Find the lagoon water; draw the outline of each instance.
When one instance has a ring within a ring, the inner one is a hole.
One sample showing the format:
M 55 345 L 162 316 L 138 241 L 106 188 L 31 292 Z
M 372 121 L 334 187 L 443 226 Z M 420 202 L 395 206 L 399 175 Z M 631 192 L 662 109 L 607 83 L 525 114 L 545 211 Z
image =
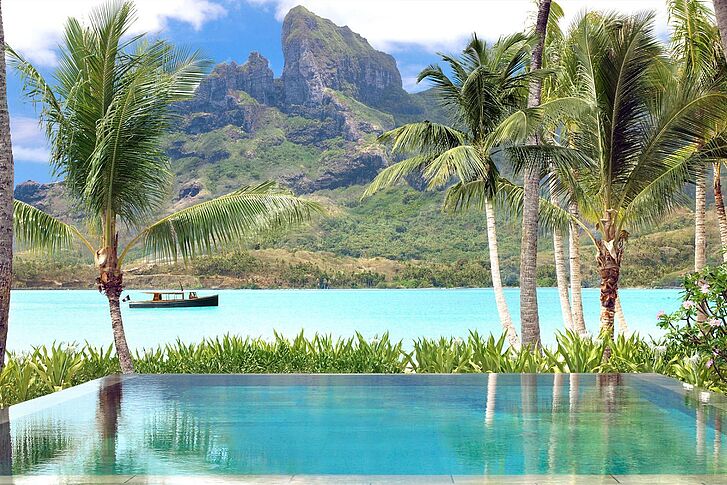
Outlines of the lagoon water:
M 276 332 L 291 337 L 303 330 L 311 337 L 316 332 L 348 337 L 358 330 L 368 339 L 389 331 L 392 339 L 403 340 L 407 348 L 413 338 L 447 336 L 466 337 L 470 328 L 484 334 L 501 332 L 492 289 L 351 290 L 220 290 L 220 307 L 176 309 L 130 309 L 124 304 L 122 309 L 129 345 L 137 350 L 176 341 L 193 342 L 227 333 L 271 339 Z M 92 290 L 14 290 L 12 294 L 8 348 L 16 352 L 29 350 L 34 346 L 56 342 L 88 343 L 107 346 L 112 340 L 107 301 L 104 296 Z M 622 289 L 620 295 L 630 331 L 655 337 L 663 334 L 656 324 L 656 313 L 661 310 L 668 312 L 678 308 L 680 289 Z M 555 331 L 563 328 L 557 288 L 540 288 L 539 299 L 542 337 L 545 344 L 553 344 Z M 599 289 L 585 289 L 583 297 L 587 323 L 592 332 L 597 330 Z M 519 289 L 506 289 L 506 296 L 514 319 L 519 328 Z M 129 291 L 132 300 L 149 298 L 138 291 Z M 199 291 L 200 297 L 211 291 Z

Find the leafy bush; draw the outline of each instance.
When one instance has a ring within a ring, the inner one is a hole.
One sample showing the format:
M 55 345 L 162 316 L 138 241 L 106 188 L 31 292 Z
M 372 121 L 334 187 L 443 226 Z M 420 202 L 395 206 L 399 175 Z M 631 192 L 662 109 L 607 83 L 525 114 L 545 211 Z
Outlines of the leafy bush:
M 675 363 L 678 376 L 682 376 L 703 387 L 724 387 L 727 383 L 727 265 L 708 267 L 699 272 L 685 276 L 682 307 L 670 315 L 659 314 L 659 326 L 667 330 L 666 338 L 667 354 L 679 361 Z

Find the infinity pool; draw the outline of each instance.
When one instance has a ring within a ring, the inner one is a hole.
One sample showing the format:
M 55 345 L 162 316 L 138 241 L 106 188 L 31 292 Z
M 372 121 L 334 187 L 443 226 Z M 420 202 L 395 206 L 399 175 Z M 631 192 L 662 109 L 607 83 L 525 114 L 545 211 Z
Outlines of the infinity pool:
M 204 375 L 146 375 L 105 378 L 0 411 L 0 475 L 123 476 L 176 476 L 181 477 L 259 475 L 280 476 L 303 475 L 448 476 L 456 483 L 461 476 L 584 475 L 698 475 L 715 477 L 727 471 L 727 453 L 721 429 L 727 400 L 713 394 L 709 403 L 701 403 L 698 394 L 685 391 L 677 381 L 656 375 L 544 375 L 481 374 L 475 375 Z

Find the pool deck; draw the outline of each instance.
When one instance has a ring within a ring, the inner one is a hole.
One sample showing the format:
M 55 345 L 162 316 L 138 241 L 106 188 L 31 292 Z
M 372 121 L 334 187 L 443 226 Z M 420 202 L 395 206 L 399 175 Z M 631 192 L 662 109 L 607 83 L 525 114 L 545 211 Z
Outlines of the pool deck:
M 659 484 L 680 485 L 727 485 L 727 476 L 715 475 L 539 475 L 493 476 L 486 477 L 480 476 L 439 475 L 435 476 L 405 475 L 388 476 L 384 475 L 275 475 L 241 476 L 224 475 L 180 476 L 115 475 L 107 476 L 0 476 L 0 485 L 93 484 L 127 484 L 131 485 L 152 484 L 249 484 L 254 485 L 301 484 L 328 485 L 341 484 L 381 484 L 404 485 L 427 484 L 437 485 L 452 484 L 475 485 L 548 485 L 562 484 L 575 485 L 655 485 Z

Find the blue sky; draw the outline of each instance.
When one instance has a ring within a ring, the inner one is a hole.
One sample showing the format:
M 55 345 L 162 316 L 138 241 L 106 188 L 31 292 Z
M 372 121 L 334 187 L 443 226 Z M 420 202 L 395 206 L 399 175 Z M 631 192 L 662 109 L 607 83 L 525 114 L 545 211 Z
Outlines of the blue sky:
M 279 76 L 284 65 L 280 41 L 283 16 L 291 8 L 299 3 L 340 25 L 347 25 L 365 37 L 377 48 L 393 55 L 401 71 L 405 89 L 415 90 L 414 78 L 423 67 L 437 59 L 435 52 L 455 52 L 473 31 L 488 39 L 527 28 L 534 14 L 534 2 L 530 0 L 137 0 L 138 30 L 160 36 L 175 43 L 197 48 L 216 62 L 245 61 L 250 51 L 258 51 L 268 59 L 275 74 Z M 103 0 L 3 0 L 3 12 L 7 42 L 36 64 L 47 77 L 52 73 L 55 63 L 55 47 L 60 41 L 64 19 L 70 15 L 82 17 Z M 53 180 L 48 165 L 48 150 L 42 133 L 37 124 L 37 114 L 33 106 L 23 98 L 21 81 L 11 73 L 8 78 L 8 96 L 15 163 L 15 183 L 31 179 L 43 182 Z M 666 32 L 665 0 L 561 0 L 567 23 L 584 8 L 626 11 L 653 10 L 657 12 L 657 31 Z

